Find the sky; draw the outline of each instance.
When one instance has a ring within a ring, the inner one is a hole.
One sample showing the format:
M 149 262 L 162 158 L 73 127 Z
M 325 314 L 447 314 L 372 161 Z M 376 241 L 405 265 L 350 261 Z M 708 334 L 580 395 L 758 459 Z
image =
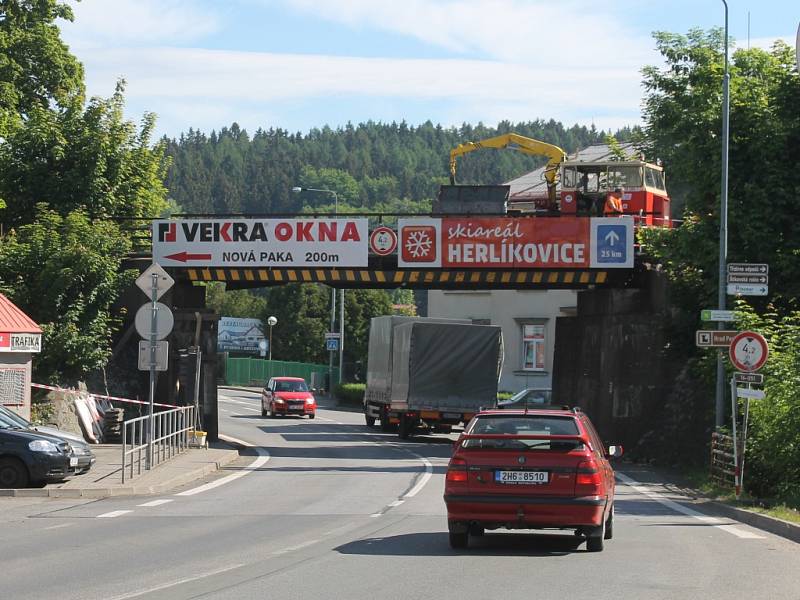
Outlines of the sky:
M 422 123 L 428 120 L 446 126 L 546 119 L 613 130 L 640 122 L 642 66 L 660 63 L 651 35 L 653 31 L 685 32 L 694 27 L 707 28 L 724 25 L 724 4 L 717 0 L 610 0 L 605 2 L 569 0 L 263 0 L 65 0 L 74 8 L 75 22 L 59 22 L 64 40 L 84 65 L 88 95 L 111 96 L 117 79 L 126 79 L 127 117 L 138 122 L 146 111 L 157 113 L 157 134 L 176 137 L 192 128 L 208 132 L 236 123 L 248 130 L 279 128 L 302 133 L 328 125 L 333 128 L 368 121 Z M 798 0 L 729 0 L 729 31 L 739 45 L 747 46 L 749 17 L 750 45 L 767 47 L 778 37 L 794 46 L 800 15 Z

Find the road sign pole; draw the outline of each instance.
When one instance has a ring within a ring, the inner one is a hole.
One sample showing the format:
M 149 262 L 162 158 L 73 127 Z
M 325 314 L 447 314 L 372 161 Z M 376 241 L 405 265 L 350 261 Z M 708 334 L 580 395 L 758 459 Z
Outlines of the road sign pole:
M 742 432 L 742 448 L 740 461 L 741 461 L 739 469 L 740 486 L 737 492 L 737 500 L 739 497 L 740 493 L 743 488 L 744 472 L 746 449 L 747 434 L 749 417 L 749 410 L 750 398 L 745 398 L 745 408 Z M 750 385 L 748 383 L 748 389 L 750 389 Z
M 334 332 L 335 328 L 336 308 L 336 289 L 331 286 L 331 301 L 330 332 Z M 328 395 L 332 397 L 333 383 L 334 350 L 329 350 L 329 372 Z
M 340 330 L 339 353 L 339 384 L 341 384 L 343 380 L 343 355 L 344 349 L 345 327 L 345 303 L 344 305 L 345 290 L 341 288 L 340 295 Z
M 154 426 L 153 416 L 156 376 L 156 359 L 157 343 L 158 283 L 159 275 L 153 272 L 152 276 L 151 299 L 152 302 L 151 313 L 150 350 L 149 389 L 148 420 L 147 434 L 146 467 L 148 470 L 152 468 L 153 454 Z
M 737 388 L 736 383 L 734 378 L 731 378 L 731 406 L 732 424 L 733 444 L 734 466 L 734 476 L 735 492 L 738 499 L 739 495 L 740 485 L 740 477 L 738 451 L 737 426 L 737 412 L 738 405 Z

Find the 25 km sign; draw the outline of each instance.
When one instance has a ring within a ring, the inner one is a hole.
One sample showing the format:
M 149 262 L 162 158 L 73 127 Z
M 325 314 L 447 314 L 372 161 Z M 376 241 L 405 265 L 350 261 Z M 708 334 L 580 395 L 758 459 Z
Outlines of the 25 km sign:
M 763 366 L 767 359 L 769 352 L 768 345 L 764 337 L 755 332 L 749 331 L 743 331 L 736 336 L 731 342 L 729 352 L 731 360 L 734 365 L 739 371 L 748 372 L 758 371 Z

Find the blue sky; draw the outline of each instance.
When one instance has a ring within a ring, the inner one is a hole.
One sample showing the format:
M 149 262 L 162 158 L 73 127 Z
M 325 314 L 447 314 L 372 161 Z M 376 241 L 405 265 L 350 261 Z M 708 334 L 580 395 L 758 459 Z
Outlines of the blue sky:
M 84 64 L 89 95 L 110 96 L 118 77 L 127 79 L 128 117 L 137 121 L 145 110 L 158 114 L 158 133 L 176 137 L 191 127 L 208 132 L 236 122 L 248 130 L 276 127 L 306 133 L 310 128 L 364 121 L 401 121 L 416 124 L 429 120 L 448 126 L 481 121 L 492 126 L 501 120 L 521 121 L 541 118 L 611 128 L 639 123 L 641 96 L 640 67 L 658 62 L 650 33 L 656 29 L 684 33 L 694 27 L 707 28 L 723 24 L 723 3 L 719 0 L 632 0 L 543 2 L 536 0 L 247 0 L 68 0 L 77 15 L 74 23 L 62 23 L 63 38 Z M 799 3 L 786 0 L 730 0 L 730 33 L 742 46 L 747 44 L 749 11 L 751 44 L 767 46 L 778 36 L 793 44 L 800 16 Z

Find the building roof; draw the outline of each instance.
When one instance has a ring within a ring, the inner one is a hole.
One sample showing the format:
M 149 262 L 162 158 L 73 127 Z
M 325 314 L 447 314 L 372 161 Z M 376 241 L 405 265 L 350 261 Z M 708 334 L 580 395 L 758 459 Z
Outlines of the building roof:
M 531 172 L 504 183 L 510 186 L 509 201 L 524 200 L 536 197 L 547 197 L 547 186 L 544 177 L 545 167 L 543 166 Z M 583 149 L 568 157 L 568 161 L 595 162 L 607 161 L 613 158 L 613 153 L 607 144 L 595 144 Z M 626 142 L 619 144 L 620 148 L 628 154 L 636 154 L 636 149 L 632 143 Z M 560 185 L 557 183 L 557 191 Z
M 41 328 L 29 317 L 16 306 L 4 295 L 0 293 L 0 331 L 12 333 L 42 333 Z

